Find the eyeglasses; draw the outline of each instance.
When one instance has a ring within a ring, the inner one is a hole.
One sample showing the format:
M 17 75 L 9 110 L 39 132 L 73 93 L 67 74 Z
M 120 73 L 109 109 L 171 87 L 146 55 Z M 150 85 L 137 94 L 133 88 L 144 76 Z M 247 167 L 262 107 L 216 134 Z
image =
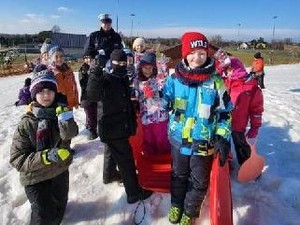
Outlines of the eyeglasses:
M 112 64 L 120 66 L 126 66 L 127 64 L 127 62 L 125 61 L 117 61 L 114 60 L 113 59 Z

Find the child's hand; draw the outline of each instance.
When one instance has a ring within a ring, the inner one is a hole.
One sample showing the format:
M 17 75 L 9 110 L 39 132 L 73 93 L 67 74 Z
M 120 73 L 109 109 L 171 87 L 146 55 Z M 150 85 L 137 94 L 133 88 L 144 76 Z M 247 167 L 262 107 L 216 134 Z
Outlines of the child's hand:
M 57 163 L 61 161 L 64 161 L 69 158 L 71 154 L 70 153 L 68 149 L 58 148 L 54 148 L 50 149 L 47 149 L 43 151 L 42 156 L 43 163 L 46 165 L 50 165 L 52 163 Z

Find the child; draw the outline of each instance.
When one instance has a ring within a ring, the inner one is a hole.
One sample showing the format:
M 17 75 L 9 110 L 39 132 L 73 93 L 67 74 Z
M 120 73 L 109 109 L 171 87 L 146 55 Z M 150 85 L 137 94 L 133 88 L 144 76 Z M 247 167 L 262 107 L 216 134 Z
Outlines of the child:
M 89 77 L 88 71 L 90 67 L 91 60 L 90 56 L 84 56 L 84 62 L 80 68 L 79 71 L 79 81 L 81 88 L 81 93 L 80 104 L 84 109 L 84 110 L 86 117 L 86 129 L 90 131 L 88 139 L 91 140 L 96 139 L 98 135 L 97 134 L 97 103 L 89 101 L 87 97 L 86 90 L 87 85 Z
M 143 152 L 146 154 L 153 154 L 166 153 L 170 152 L 170 145 L 168 141 L 167 131 L 168 119 L 168 113 L 162 106 L 162 94 L 160 90 L 157 78 L 156 55 L 153 53 L 145 53 L 142 57 L 139 64 L 138 69 L 138 74 L 137 78 L 135 82 L 136 96 L 139 102 L 140 109 L 140 113 L 144 137 L 143 144 Z
M 214 154 L 220 154 L 220 165 L 224 166 L 226 162 L 230 148 L 230 138 L 231 120 L 230 111 L 232 108 L 232 103 L 221 78 L 215 71 L 215 67 L 214 60 L 208 57 L 208 40 L 203 34 L 196 32 L 187 32 L 181 37 L 182 45 L 182 60 L 176 66 L 175 73 L 169 76 L 164 87 L 164 107 L 172 109 L 169 121 L 169 139 L 171 144 L 172 162 L 171 185 L 171 207 L 168 214 L 169 221 L 174 224 L 179 222 L 180 225 L 190 225 L 194 223 L 195 218 L 199 217 L 200 211 L 207 192 L 213 157 Z
M 102 111 L 98 111 L 98 124 L 98 130 L 101 141 L 107 145 L 110 152 L 119 169 L 127 196 L 127 203 L 132 204 L 142 199 L 148 198 L 152 193 L 151 191 L 147 191 L 139 187 L 132 151 L 129 141 L 129 137 L 135 134 L 136 130 L 136 117 L 130 97 L 129 88 L 129 81 L 126 68 L 127 66 L 127 54 L 121 49 L 115 49 L 111 55 L 112 71 L 108 74 L 103 72 L 104 63 L 95 63 L 95 65 L 91 65 L 89 83 L 88 81 L 87 92 L 88 96 L 93 102 L 100 101 L 103 106 Z
M 10 151 L 10 164 L 20 172 L 20 179 L 21 183 L 25 188 L 25 193 L 31 205 L 31 213 L 30 224 L 39 225 L 51 224 L 59 225 L 63 218 L 68 199 L 69 181 L 69 175 L 68 168 L 72 161 L 72 156 L 67 148 L 61 144 L 63 140 L 71 140 L 78 132 L 78 128 L 75 122 L 71 111 L 65 111 L 65 103 L 61 101 L 57 91 L 57 86 L 54 75 L 50 70 L 44 70 L 36 72 L 33 76 L 30 90 L 33 101 L 28 112 L 22 117 L 14 134 Z
M 145 40 L 143 38 L 139 37 L 134 40 L 132 48 L 133 48 L 134 54 L 134 63 L 136 70 L 138 67 L 138 65 L 142 56 L 143 56 L 146 50 Z
M 63 49 L 58 46 L 53 46 L 49 51 L 48 56 L 49 54 L 49 59 L 51 64 L 50 67 L 53 71 L 54 72 L 58 88 L 58 92 L 61 93 L 67 97 L 68 107 L 71 111 L 74 108 L 78 108 L 79 104 L 79 102 L 77 86 L 74 74 L 71 68 L 65 63 L 64 62 L 64 53 Z
M 40 50 L 41 54 L 41 63 L 47 65 L 49 64 L 48 59 L 49 59 L 48 54 L 49 50 L 53 47 L 51 41 L 52 40 L 48 38 L 47 37 L 42 45 Z
M 254 54 L 254 58 L 252 64 L 251 70 L 250 71 L 258 81 L 258 85 L 259 85 L 261 89 L 265 89 L 264 82 L 264 75 L 265 77 L 264 68 L 264 58 L 262 57 L 260 52 L 258 52 Z
M 250 157 L 251 149 L 246 139 L 251 142 L 256 138 L 262 123 L 263 103 L 263 95 L 261 89 L 258 87 L 256 79 L 246 80 L 249 76 L 242 62 L 237 57 L 230 57 L 222 50 L 218 50 L 215 55 L 215 57 L 219 63 L 219 69 L 225 81 L 226 86 L 234 106 L 232 113 L 232 136 L 238 162 L 240 166 Z M 249 121 L 250 123 L 250 128 L 245 136 L 246 128 Z
M 16 106 L 27 105 L 31 102 L 31 94 L 29 89 L 31 84 L 31 78 L 26 78 L 25 81 L 24 87 L 19 90 L 18 101 L 15 102 L 15 104 Z

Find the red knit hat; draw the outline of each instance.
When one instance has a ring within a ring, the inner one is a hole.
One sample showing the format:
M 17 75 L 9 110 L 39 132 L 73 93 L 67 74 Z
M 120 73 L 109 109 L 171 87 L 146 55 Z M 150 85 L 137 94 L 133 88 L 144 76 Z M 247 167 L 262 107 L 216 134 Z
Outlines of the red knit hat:
M 193 51 L 199 49 L 204 49 L 207 53 L 208 51 L 208 41 L 206 37 L 206 36 L 201 33 L 197 32 L 188 32 L 184 34 L 183 35 L 181 39 L 182 43 L 182 58 L 186 58 L 187 55 Z

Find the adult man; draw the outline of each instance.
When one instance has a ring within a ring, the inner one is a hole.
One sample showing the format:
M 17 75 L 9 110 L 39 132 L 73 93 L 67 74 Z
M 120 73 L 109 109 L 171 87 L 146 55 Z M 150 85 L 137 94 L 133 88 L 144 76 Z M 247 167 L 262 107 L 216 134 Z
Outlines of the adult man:
M 87 40 L 85 44 L 84 50 L 84 54 L 85 56 L 89 55 L 90 57 L 94 59 L 96 55 L 97 55 L 99 50 L 103 50 L 105 54 L 105 60 L 109 60 L 111 52 L 115 49 L 121 49 L 122 47 L 122 41 L 120 35 L 113 30 L 112 25 L 112 19 L 111 19 L 109 14 L 101 14 L 97 17 L 99 18 L 101 22 L 101 26 L 100 30 L 91 33 Z
M 101 25 L 100 30 L 91 33 L 87 40 L 85 44 L 84 52 L 84 56 L 88 56 L 92 59 L 95 59 L 96 63 L 105 65 L 110 58 L 111 53 L 115 49 L 122 49 L 122 41 L 120 35 L 113 30 L 112 25 L 112 20 L 109 14 L 101 14 L 97 17 L 101 20 Z M 103 183 L 106 184 L 110 183 L 114 181 L 121 181 L 121 176 L 117 168 L 116 164 L 107 145 L 105 145 L 104 155 L 103 176 Z M 98 113 L 95 117 L 97 120 L 97 117 L 101 118 L 102 116 L 101 114 L 103 105 L 101 101 L 97 102 L 95 107 L 98 107 Z M 104 55 L 104 63 L 103 59 L 102 55 Z M 98 122 L 94 121 L 96 123 Z

